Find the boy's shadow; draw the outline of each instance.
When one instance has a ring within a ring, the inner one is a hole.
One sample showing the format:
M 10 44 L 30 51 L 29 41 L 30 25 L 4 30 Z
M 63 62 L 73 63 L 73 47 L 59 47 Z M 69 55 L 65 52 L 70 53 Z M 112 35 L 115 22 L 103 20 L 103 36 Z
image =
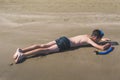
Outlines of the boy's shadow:
M 69 50 L 61 51 L 63 52 L 75 50 L 80 48 L 91 47 L 93 46 L 89 44 L 85 44 L 77 47 L 70 48 Z M 45 54 L 37 54 L 39 55 L 29 57 L 24 59 L 20 62 L 18 63 L 21 63 L 25 61 L 26 61 L 26 59 L 39 57 L 43 57 L 48 55 L 55 54 L 56 52 L 55 53 Z M 104 42 L 100 42 L 97 44 L 102 45 L 103 45 L 107 43 L 109 43 L 113 46 L 115 46 L 119 45 L 119 43 L 115 41 L 108 41 Z M 57 52 L 57 53 L 61 53 L 62 52 Z

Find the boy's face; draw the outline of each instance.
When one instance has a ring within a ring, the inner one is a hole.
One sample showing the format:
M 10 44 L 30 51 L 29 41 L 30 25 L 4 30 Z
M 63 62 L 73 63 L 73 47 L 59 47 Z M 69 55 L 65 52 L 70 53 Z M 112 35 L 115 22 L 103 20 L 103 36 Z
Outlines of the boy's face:
M 101 39 L 102 38 L 96 38 L 95 42 L 99 42 Z
M 94 37 L 91 39 L 95 42 L 98 42 L 102 39 L 100 38 Z

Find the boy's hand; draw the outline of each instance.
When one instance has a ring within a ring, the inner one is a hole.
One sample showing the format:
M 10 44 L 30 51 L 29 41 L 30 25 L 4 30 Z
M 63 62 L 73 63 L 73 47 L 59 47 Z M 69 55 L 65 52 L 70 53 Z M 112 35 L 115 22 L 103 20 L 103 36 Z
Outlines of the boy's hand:
M 106 50 L 111 47 L 111 44 L 110 43 L 106 43 L 104 46 L 104 50 Z
M 105 41 L 112 41 L 108 38 L 103 38 L 100 40 Z

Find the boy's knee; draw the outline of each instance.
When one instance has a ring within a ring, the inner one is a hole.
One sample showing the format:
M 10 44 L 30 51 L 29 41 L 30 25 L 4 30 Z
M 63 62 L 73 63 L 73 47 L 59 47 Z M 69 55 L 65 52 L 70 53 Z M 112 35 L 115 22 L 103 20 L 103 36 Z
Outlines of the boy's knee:
M 45 47 L 45 44 L 41 44 L 40 47 Z
M 36 44 L 31 47 L 37 48 L 41 47 L 37 44 Z

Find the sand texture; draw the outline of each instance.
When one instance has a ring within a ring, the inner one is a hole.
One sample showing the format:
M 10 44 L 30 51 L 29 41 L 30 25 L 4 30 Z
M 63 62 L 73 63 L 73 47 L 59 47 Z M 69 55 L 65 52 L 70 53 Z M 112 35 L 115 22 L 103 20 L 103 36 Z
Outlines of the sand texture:
M 107 37 L 114 41 L 120 42 L 120 6 L 120 0 L 0 0 L 0 51 L 0 80 L 120 80 L 120 46 L 116 45 L 114 51 L 107 55 L 96 55 L 93 51 L 96 49 L 92 47 L 80 48 L 64 52 L 49 55 L 45 56 L 41 56 L 25 60 L 23 63 L 15 65 L 10 66 L 9 64 L 13 61 L 12 57 L 18 47 L 22 48 L 35 44 L 40 44 L 49 42 L 58 38 L 61 36 L 65 36 L 70 37 L 82 34 L 91 34 L 92 30 L 97 28 L 98 29 L 102 29 L 105 33 L 105 37 Z

